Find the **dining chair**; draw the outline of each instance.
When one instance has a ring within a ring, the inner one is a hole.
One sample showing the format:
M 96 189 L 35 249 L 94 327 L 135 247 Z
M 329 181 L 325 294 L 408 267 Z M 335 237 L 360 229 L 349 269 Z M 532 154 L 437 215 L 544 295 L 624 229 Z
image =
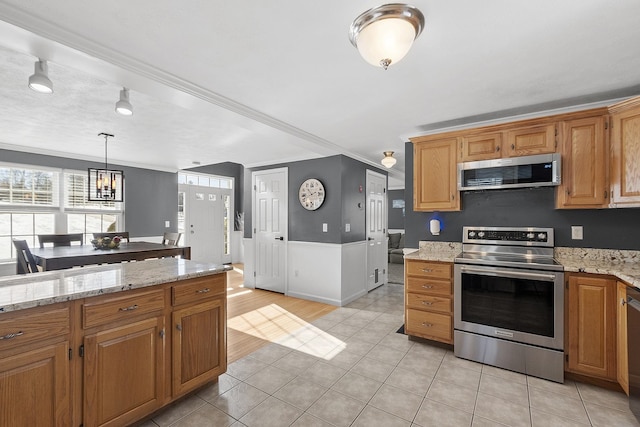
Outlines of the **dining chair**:
M 108 237 L 112 238 L 118 236 L 126 240 L 127 243 L 129 243 L 129 232 L 123 231 L 120 232 L 105 232 L 93 233 L 94 240 L 95 239 L 107 237 Z
M 17 251 L 17 255 L 16 274 L 22 274 L 35 273 L 39 271 L 35 260 L 26 241 L 13 238 L 13 243 Z
M 38 235 L 39 242 L 40 244 L 40 248 L 44 248 L 46 243 L 52 243 L 53 247 L 66 246 L 71 246 L 71 242 L 79 242 L 82 246 L 84 241 L 84 237 L 83 233 L 74 233 L 70 234 L 42 234 Z
M 182 233 L 166 232 L 165 232 L 163 236 L 162 244 L 165 245 L 178 245 Z

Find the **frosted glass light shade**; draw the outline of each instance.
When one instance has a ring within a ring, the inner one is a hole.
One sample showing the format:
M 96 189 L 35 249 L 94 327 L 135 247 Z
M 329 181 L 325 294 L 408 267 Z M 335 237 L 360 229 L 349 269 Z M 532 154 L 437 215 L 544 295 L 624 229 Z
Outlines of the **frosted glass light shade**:
M 116 102 L 115 111 L 119 114 L 129 116 L 133 114 L 133 108 L 129 100 L 129 89 L 123 88 L 120 92 L 120 96 L 119 101 Z
M 385 157 L 381 160 L 381 164 L 385 166 L 386 168 L 390 168 L 394 166 L 395 165 L 397 161 L 393 156 L 394 151 L 385 151 L 384 153 Z
M 415 30 L 413 26 L 405 20 L 389 18 L 380 20 L 369 25 L 362 30 L 358 36 L 357 41 L 357 48 L 363 58 L 369 63 L 374 66 L 383 67 L 385 62 L 388 64 L 395 64 L 405 57 L 411 47 L 416 36 Z
M 356 18 L 351 25 L 349 33 L 350 42 L 359 50 L 361 55 L 369 64 L 387 69 L 388 65 L 398 63 L 408 52 L 414 41 L 420 34 L 424 26 L 424 15 L 415 7 L 404 4 L 394 3 L 380 6 L 366 11 Z

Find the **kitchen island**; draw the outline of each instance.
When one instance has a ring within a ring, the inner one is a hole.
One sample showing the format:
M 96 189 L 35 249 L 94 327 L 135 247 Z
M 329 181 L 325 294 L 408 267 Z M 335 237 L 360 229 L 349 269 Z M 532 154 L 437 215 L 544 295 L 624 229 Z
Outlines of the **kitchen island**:
M 232 267 L 200 263 L 181 259 L 168 258 L 0 278 L 0 389 L 10 391 L 0 394 L 0 425 L 65 426 L 69 425 L 104 426 L 126 425 L 141 419 L 178 398 L 212 381 L 226 371 L 226 272 Z

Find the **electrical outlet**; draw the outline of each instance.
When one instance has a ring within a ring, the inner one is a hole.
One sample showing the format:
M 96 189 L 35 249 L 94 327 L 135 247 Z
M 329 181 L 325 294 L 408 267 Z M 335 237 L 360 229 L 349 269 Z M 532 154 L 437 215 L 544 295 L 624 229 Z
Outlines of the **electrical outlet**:
M 573 240 L 582 240 L 583 238 L 583 227 L 581 226 L 571 226 L 571 236 Z
M 322 227 L 323 231 L 322 229 L 323 232 L 328 232 L 328 225 L 327 223 L 323 223 Z

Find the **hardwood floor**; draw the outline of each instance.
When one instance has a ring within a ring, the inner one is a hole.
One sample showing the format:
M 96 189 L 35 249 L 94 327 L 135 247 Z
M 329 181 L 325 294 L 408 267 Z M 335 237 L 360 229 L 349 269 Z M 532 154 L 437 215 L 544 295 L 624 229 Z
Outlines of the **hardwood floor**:
M 229 364 L 247 355 L 269 343 L 285 337 L 309 323 L 337 308 L 331 305 L 289 297 L 273 292 L 254 289 L 244 288 L 243 271 L 243 264 L 233 264 L 234 270 L 227 272 L 228 285 L 227 290 L 227 338 L 228 360 Z

